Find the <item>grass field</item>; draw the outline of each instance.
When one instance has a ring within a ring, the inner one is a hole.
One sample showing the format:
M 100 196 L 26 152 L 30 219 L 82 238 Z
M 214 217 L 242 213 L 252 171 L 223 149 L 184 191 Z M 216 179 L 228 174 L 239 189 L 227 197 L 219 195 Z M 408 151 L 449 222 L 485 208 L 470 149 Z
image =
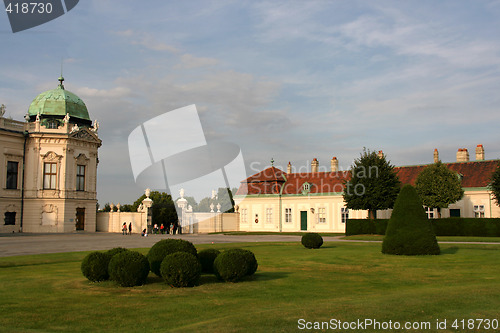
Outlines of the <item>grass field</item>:
M 443 254 L 439 256 L 411 257 L 381 255 L 379 243 L 347 243 L 329 242 L 318 250 L 307 250 L 298 243 L 260 243 L 201 245 L 198 249 L 213 247 L 221 249 L 239 246 L 252 250 L 259 261 L 259 268 L 254 277 L 239 283 L 219 283 L 212 275 L 203 276 L 201 285 L 194 288 L 172 289 L 151 274 L 147 285 L 133 288 L 121 288 L 111 282 L 91 283 L 81 275 L 80 264 L 86 252 L 0 258 L 0 332 L 284 332 L 298 331 L 298 319 L 304 319 L 303 323 L 335 319 L 343 321 L 374 319 L 380 322 L 429 322 L 432 329 L 425 332 L 452 332 L 469 331 L 450 327 L 453 320 L 475 318 L 500 320 L 500 245 L 441 245 Z M 447 330 L 436 330 L 436 320 L 447 320 Z M 350 332 L 373 332 L 371 326 Z M 339 329 L 330 331 L 345 332 Z
M 484 237 L 462 236 L 437 236 L 438 242 L 471 242 L 500 243 L 500 237 Z M 384 235 L 353 235 L 349 236 L 341 237 L 341 239 L 351 240 L 374 241 L 383 241 Z

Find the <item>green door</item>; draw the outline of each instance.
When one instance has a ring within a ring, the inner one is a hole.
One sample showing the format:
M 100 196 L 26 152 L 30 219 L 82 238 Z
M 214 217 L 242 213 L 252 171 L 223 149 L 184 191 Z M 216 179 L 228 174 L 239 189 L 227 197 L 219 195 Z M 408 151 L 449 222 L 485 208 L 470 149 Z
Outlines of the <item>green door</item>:
M 301 211 L 301 230 L 303 231 L 307 231 L 307 211 Z

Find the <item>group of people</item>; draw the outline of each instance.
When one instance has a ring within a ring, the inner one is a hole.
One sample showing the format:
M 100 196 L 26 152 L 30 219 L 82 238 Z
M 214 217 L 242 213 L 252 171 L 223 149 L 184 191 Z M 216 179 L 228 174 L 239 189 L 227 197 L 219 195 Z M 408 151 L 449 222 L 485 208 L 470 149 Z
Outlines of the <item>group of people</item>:
M 152 232 L 154 234 L 171 234 L 169 235 L 181 234 L 181 229 L 180 225 L 172 223 L 170 223 L 169 227 L 166 228 L 164 224 L 161 224 L 159 228 L 157 223 L 153 225 Z M 143 229 L 141 233 L 141 236 L 146 237 L 148 236 L 148 232 L 147 229 Z M 124 221 L 124 230 L 126 230 L 126 224 Z M 131 234 L 131 224 L 129 225 L 130 231 Z
M 180 226 L 171 222 L 169 226 L 170 227 L 164 227 L 166 226 L 162 223 L 159 228 L 158 225 L 159 224 L 154 224 L 152 232 L 154 233 L 152 234 L 168 234 L 173 235 L 177 233 L 180 234 L 181 232 Z
M 125 221 L 122 226 L 122 234 L 124 235 L 128 235 L 126 234 L 131 235 L 132 233 L 132 223 L 130 222 L 127 228 L 127 224 Z

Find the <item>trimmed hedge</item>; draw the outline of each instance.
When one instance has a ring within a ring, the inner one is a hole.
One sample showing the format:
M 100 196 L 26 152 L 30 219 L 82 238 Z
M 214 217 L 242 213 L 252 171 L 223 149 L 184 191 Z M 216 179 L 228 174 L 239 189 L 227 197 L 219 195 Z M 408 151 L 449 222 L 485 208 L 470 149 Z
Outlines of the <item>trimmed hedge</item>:
M 112 258 L 115 255 L 125 251 L 128 251 L 128 249 L 121 247 L 117 247 L 112 249 L 111 249 L 107 251 L 107 255 L 108 253 Z
M 431 219 L 434 231 L 437 236 L 449 236 L 500 237 L 500 218 L 471 218 L 453 217 L 451 218 L 447 218 Z M 385 235 L 388 220 L 382 219 L 373 220 L 365 219 L 348 219 L 346 226 L 346 235 L 373 234 Z
M 229 282 L 237 282 L 247 275 L 250 268 L 248 263 L 244 254 L 239 251 L 234 251 L 228 250 L 223 252 L 217 256 L 214 262 L 214 272 L 217 277 L 221 280 Z
M 248 269 L 246 273 L 247 277 L 253 275 L 256 271 L 258 267 L 258 265 L 257 261 L 253 252 L 249 250 L 238 248 L 234 248 L 236 249 L 230 249 L 226 251 L 229 252 L 237 252 L 241 254 L 244 258 L 248 265 Z
M 149 251 L 147 255 L 147 258 L 150 264 L 151 270 L 154 273 L 158 276 L 161 277 L 160 267 L 163 260 L 167 255 L 172 254 L 176 252 L 186 252 L 191 254 L 197 257 L 197 250 L 191 242 L 180 239 L 164 239 L 154 244 Z
M 436 235 L 441 236 L 473 236 L 500 237 L 500 218 L 443 218 L 439 219 L 433 219 L 432 221 Z
M 202 267 L 202 272 L 205 273 L 212 273 L 214 272 L 213 267 L 214 260 L 215 260 L 217 256 L 221 253 L 219 250 L 215 249 L 206 249 L 199 252 L 198 253 L 198 258 Z
M 301 241 L 302 245 L 307 248 L 311 249 L 315 249 L 320 248 L 323 244 L 323 238 L 317 233 L 307 233 L 302 236 Z
M 107 253 L 95 251 L 87 255 L 83 260 L 81 264 L 81 270 L 84 276 L 89 280 L 95 282 L 104 281 L 109 279 L 108 265 L 112 257 Z
M 115 255 L 111 259 L 108 266 L 110 278 L 119 284 L 124 287 L 131 287 L 145 284 L 150 269 L 148 260 L 144 255 L 138 252 L 128 250 Z
M 389 219 L 348 219 L 346 225 L 346 236 L 352 235 L 369 234 L 375 234 L 384 235 L 386 230 Z
M 190 253 L 182 252 L 176 252 L 165 257 L 161 264 L 160 270 L 162 278 L 170 285 L 173 287 L 192 287 L 198 284 L 202 271 L 202 267 L 197 257 Z
M 427 216 L 422 205 L 422 201 L 418 195 L 416 189 L 410 185 L 405 185 L 401 190 L 394 205 L 394 209 L 391 215 L 382 245 L 382 253 L 398 255 L 436 255 L 440 254 L 440 249 L 430 221 Z

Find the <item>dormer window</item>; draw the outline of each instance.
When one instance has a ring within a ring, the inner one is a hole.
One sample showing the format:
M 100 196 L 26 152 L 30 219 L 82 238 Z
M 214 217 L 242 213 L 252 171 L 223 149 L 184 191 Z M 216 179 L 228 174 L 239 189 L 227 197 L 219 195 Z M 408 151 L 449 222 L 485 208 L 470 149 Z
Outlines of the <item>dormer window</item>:
M 56 129 L 58 128 L 58 124 L 57 120 L 49 120 L 47 123 L 46 128 L 49 129 Z
M 303 186 L 303 190 L 304 192 L 308 192 L 310 189 L 310 184 L 308 183 L 304 183 Z

